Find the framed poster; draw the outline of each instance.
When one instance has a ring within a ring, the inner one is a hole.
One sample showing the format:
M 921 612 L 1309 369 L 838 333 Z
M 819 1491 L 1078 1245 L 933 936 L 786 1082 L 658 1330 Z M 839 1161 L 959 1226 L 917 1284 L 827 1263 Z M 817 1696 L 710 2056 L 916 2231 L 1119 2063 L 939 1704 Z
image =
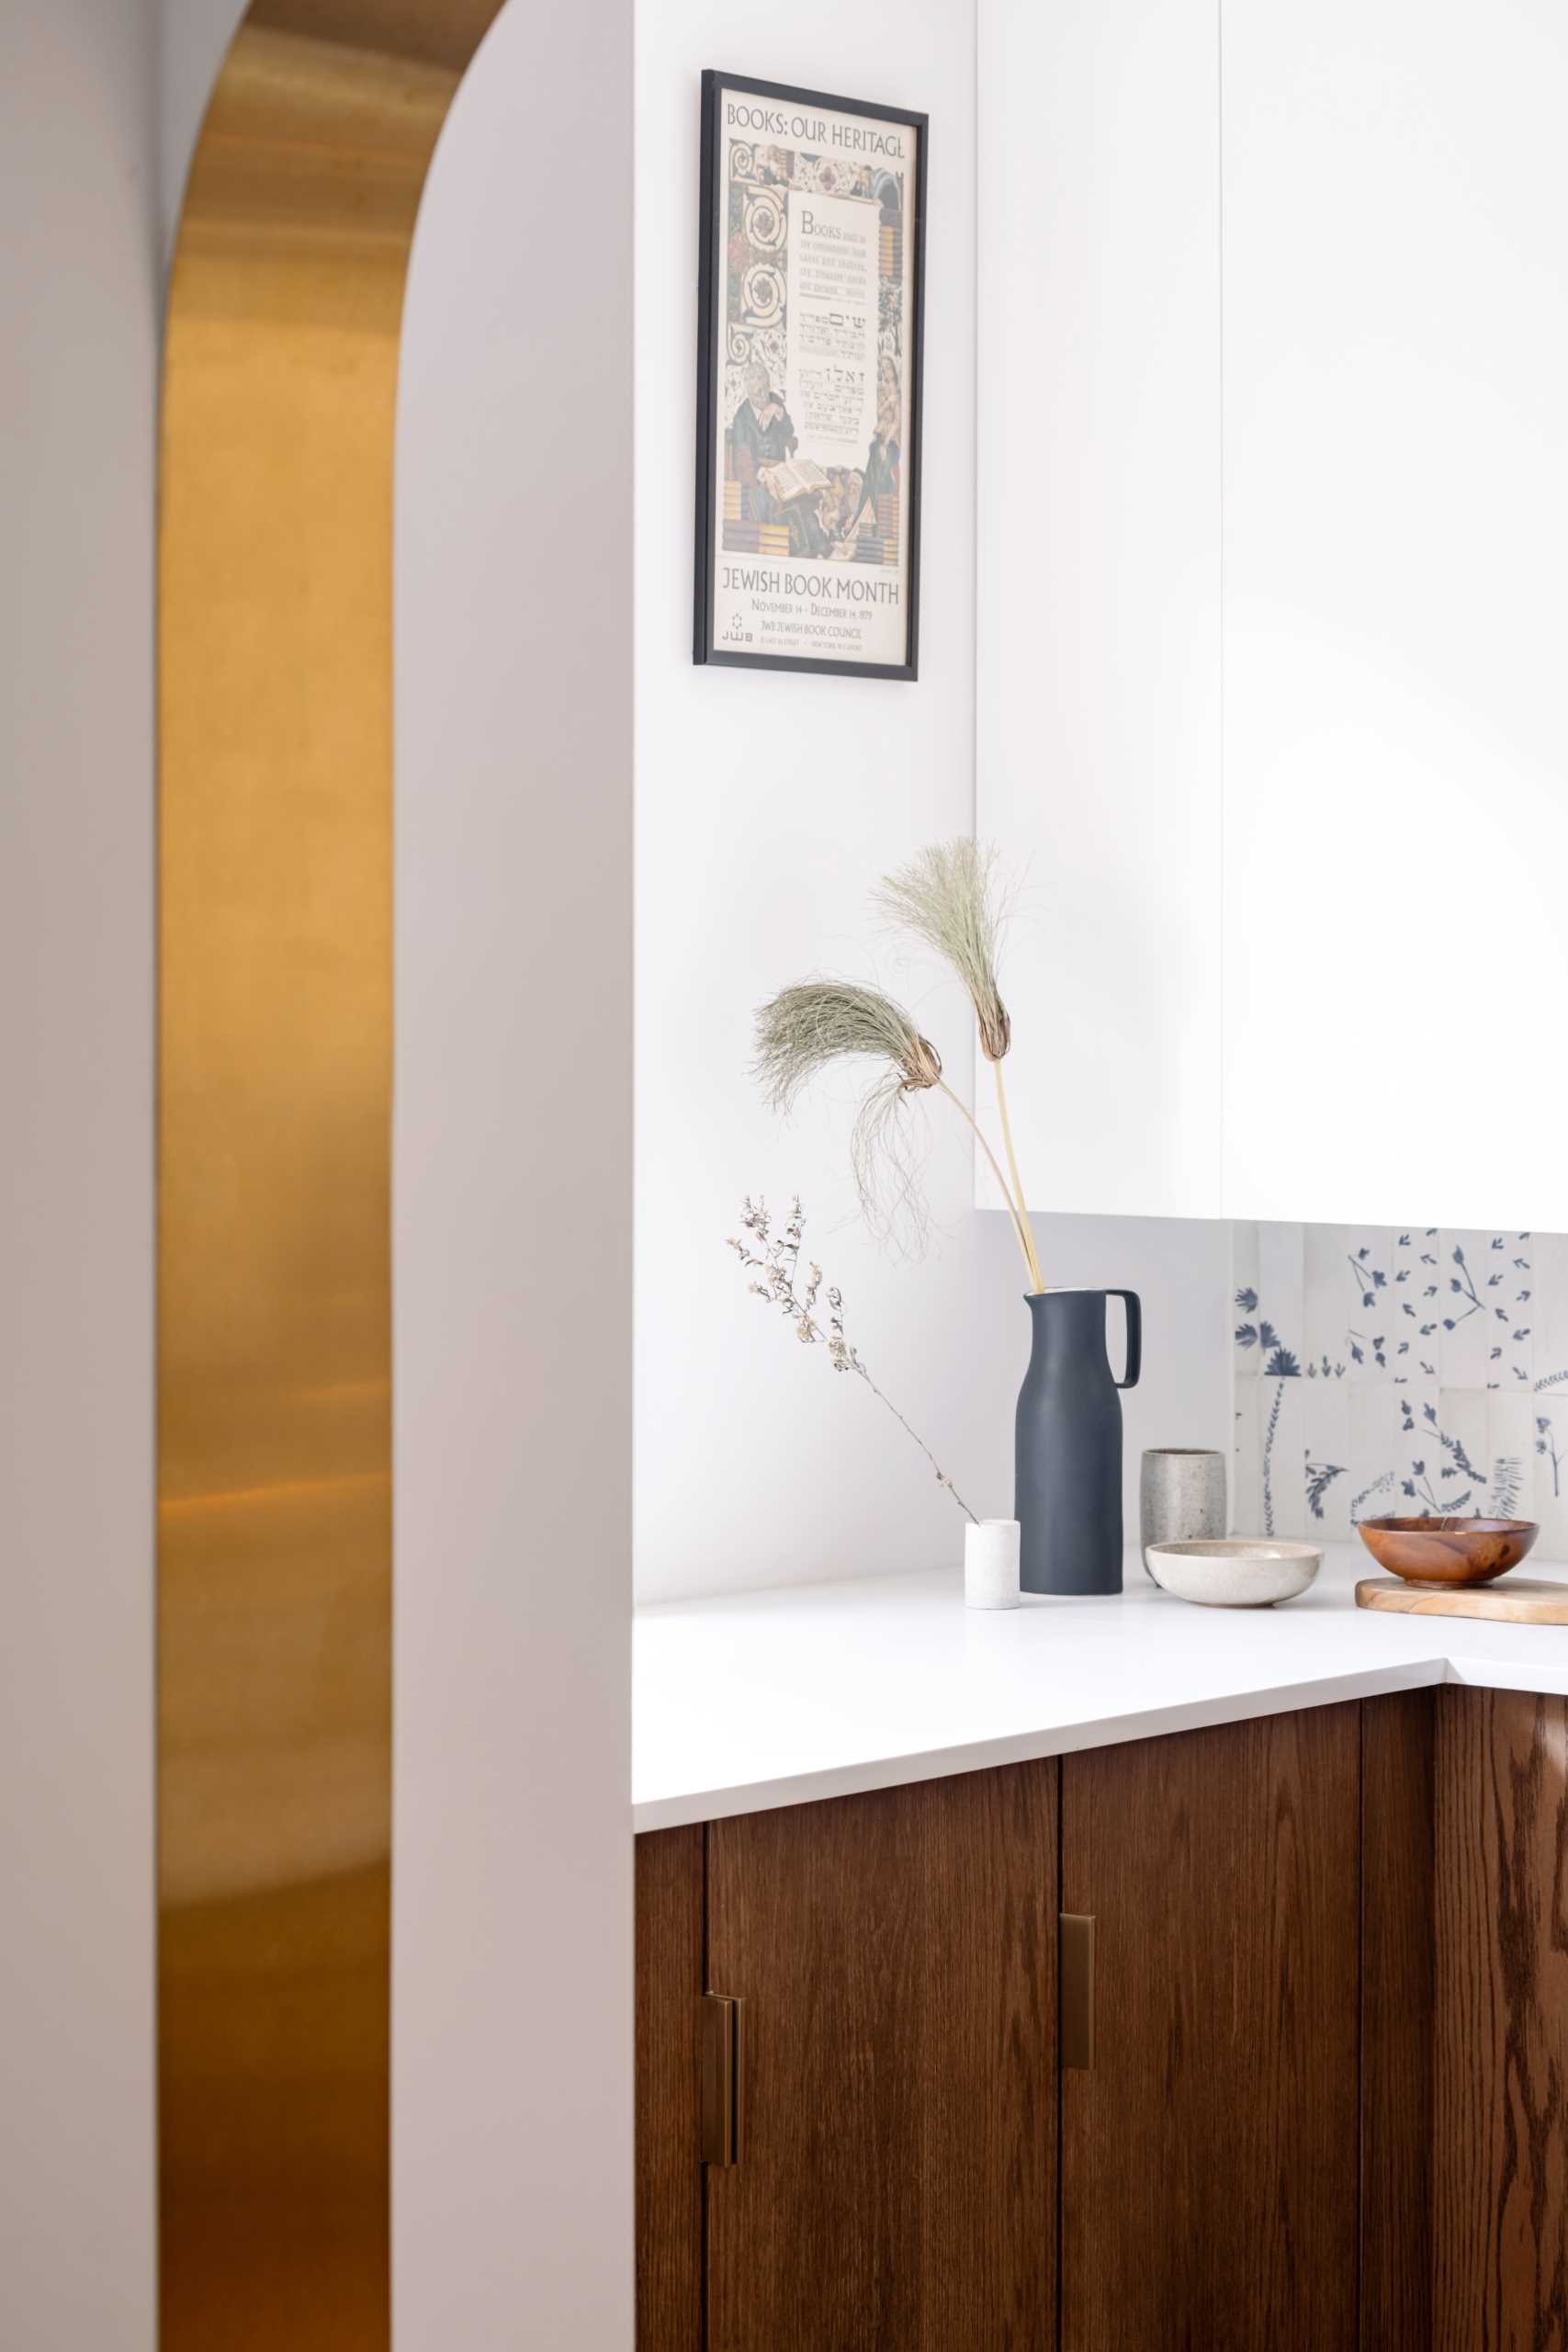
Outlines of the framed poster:
M 917 675 L 923 246 L 927 116 L 709 71 L 703 77 L 694 662 L 912 681 Z

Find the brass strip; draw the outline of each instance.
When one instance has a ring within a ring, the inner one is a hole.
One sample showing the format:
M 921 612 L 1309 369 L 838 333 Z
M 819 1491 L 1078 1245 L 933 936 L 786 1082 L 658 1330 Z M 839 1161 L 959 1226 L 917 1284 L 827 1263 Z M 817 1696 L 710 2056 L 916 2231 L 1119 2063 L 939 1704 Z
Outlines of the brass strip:
M 1092 2070 L 1095 2063 L 1096 2008 L 1095 2000 L 1095 1948 L 1096 1920 L 1092 1916 L 1060 1914 L 1060 2063 L 1063 2069 Z
M 395 395 L 405 266 L 429 157 L 459 79 L 501 0 L 255 0 L 224 65 L 192 167 L 171 288 L 163 411 L 160 639 L 159 1574 L 160 2184 L 162 2352 L 374 2352 L 389 2344 L 390 1648 L 391 506 Z
M 740 2158 L 742 2132 L 743 2051 L 742 2041 L 744 2003 L 737 1997 L 708 1994 L 702 2001 L 702 2163 L 717 2167 L 732 2167 Z

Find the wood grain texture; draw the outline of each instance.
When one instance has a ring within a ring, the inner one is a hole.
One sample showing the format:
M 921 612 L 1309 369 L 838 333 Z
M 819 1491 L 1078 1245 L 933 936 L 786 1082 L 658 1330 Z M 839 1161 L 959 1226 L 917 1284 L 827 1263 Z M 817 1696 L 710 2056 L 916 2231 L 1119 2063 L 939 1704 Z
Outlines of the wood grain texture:
M 1350 2352 L 1357 2340 L 1359 1718 L 1352 1705 L 1325 1707 L 1069 1757 L 1062 1762 L 1063 1906 L 1098 1917 L 1098 2035 L 1095 2070 L 1062 2075 L 1064 2352 Z
M 1460 1587 L 1485 1583 L 1508 1572 L 1529 1554 L 1540 1532 L 1538 1523 L 1512 1519 L 1407 1517 L 1391 1516 L 1360 1521 L 1359 1526 L 1363 1544 L 1381 1567 L 1424 1586 Z
M 697 1826 L 648 1834 L 637 1839 L 636 1858 L 636 2053 L 637 2340 L 638 2352 L 702 2352 L 703 2176 L 700 2161 L 700 2071 L 698 2026 L 704 1968 L 704 1830 Z
M 1361 2352 L 1431 2352 L 1431 2154 L 1433 2128 L 1435 1692 L 1424 1690 L 1366 1702 L 1362 1704 L 1361 1871 L 1362 1942 L 1361 2024 Z
M 747 2000 L 746 2142 L 739 2165 L 707 2175 L 708 2352 L 1041 2352 L 1055 2343 L 1056 1764 L 1044 1761 L 713 1824 L 708 1830 L 710 1988 Z
M 1554 1625 L 1568 1625 L 1568 1583 L 1509 1577 L 1506 1582 L 1492 1586 L 1457 1587 L 1444 1590 L 1426 1589 L 1394 1578 L 1361 1579 L 1355 1588 L 1358 1607 L 1404 1613 Z
M 1568 1701 L 1524 1694 L 1445 1689 L 1438 1696 L 1437 1768 L 1437 1987 L 1434 2342 L 1439 2352 L 1563 2352 L 1568 2346 Z

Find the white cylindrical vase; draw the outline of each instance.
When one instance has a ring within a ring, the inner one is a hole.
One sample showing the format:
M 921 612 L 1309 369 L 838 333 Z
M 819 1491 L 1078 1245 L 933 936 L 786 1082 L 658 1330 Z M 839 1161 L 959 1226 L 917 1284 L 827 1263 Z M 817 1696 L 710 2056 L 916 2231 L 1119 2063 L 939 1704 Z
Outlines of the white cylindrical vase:
M 991 1519 L 970 1523 L 965 1529 L 964 1578 L 966 1606 L 973 1609 L 994 1610 L 1017 1607 L 1020 1602 L 1020 1526 L 1018 1521 Z

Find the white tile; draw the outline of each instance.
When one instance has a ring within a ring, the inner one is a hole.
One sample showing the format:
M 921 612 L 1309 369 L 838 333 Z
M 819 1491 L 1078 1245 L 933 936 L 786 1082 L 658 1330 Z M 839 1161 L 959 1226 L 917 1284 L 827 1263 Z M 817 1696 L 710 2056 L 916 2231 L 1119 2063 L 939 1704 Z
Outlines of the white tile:
M 1472 1514 L 1531 1516 L 1534 1493 L 1534 1398 L 1526 1392 L 1444 1388 L 1438 1401 L 1438 1423 L 1427 1455 L 1427 1476 L 1419 1508 L 1439 1508 Z
M 1437 1253 L 1426 1229 L 1414 1225 L 1392 1229 L 1388 1261 L 1390 1270 L 1386 1371 L 1391 1378 L 1437 1378 L 1438 1371 L 1435 1333 L 1423 1338 L 1422 1326 L 1434 1319 L 1423 1303 L 1423 1294 L 1435 1273 L 1425 1261 Z
M 1319 1375 L 1304 1378 L 1298 1418 L 1303 1447 L 1300 1491 L 1293 1504 L 1295 1522 L 1287 1532 L 1319 1540 L 1346 1542 L 1349 1537 L 1351 1383 L 1345 1375 Z
M 1357 1318 L 1361 1313 L 1350 1256 L 1357 1240 L 1351 1228 L 1337 1225 L 1312 1225 L 1303 1230 L 1303 1289 L 1304 1304 L 1302 1351 L 1304 1360 L 1321 1368 L 1347 1364 L 1347 1330 L 1354 1300 Z
M 1305 1360 L 1325 1368 L 1393 1378 L 1399 1367 L 1399 1344 L 1410 1335 L 1412 1318 L 1400 1312 L 1413 1287 L 1418 1256 L 1410 1229 L 1325 1225 L 1304 1228 Z
M 1441 1509 L 1442 1465 L 1449 1457 L 1440 1442 L 1440 1394 L 1432 1384 L 1418 1388 L 1407 1384 L 1394 1390 L 1401 1415 L 1398 1496 L 1392 1507 L 1395 1512 L 1417 1515 Z
M 1250 1329 L 1255 1337 L 1241 1351 L 1255 1360 L 1259 1376 L 1269 1377 L 1270 1363 L 1301 1365 L 1304 1342 L 1303 1227 L 1294 1224 L 1263 1224 L 1257 1227 L 1258 1271 L 1256 1284 L 1244 1288 L 1244 1295 L 1256 1296 L 1256 1309 L 1238 1313 L 1237 1323 L 1243 1336 Z
M 1396 1346 L 1394 1371 L 1416 1382 L 1439 1380 L 1441 1372 L 1441 1348 L 1447 1282 L 1443 1270 L 1443 1236 L 1438 1228 L 1409 1228 L 1409 1252 L 1401 1251 L 1401 1265 L 1408 1268 L 1406 1279 L 1401 1283 L 1398 1312 L 1403 1344 Z
M 1260 1524 L 1239 1532 L 1280 1535 L 1295 1534 L 1305 1513 L 1303 1464 L 1306 1458 L 1303 1428 L 1303 1395 L 1308 1384 L 1299 1377 L 1266 1378 L 1258 1385 L 1258 1449 L 1260 1471 Z
M 1489 1481 L 1487 1394 L 1483 1388 L 1462 1389 L 1445 1385 L 1438 1396 L 1436 1421 L 1427 1428 L 1420 1451 L 1421 1465 L 1414 1508 L 1418 1510 L 1472 1514 L 1485 1510 Z
M 1568 1559 L 1568 1385 L 1560 1392 L 1544 1392 L 1532 1398 L 1534 1460 L 1533 1508 L 1524 1515 L 1538 1519 L 1541 1531 L 1538 1547 L 1543 1558 Z
M 1491 1391 L 1488 1396 L 1488 1459 L 1491 1481 L 1487 1505 L 1492 1515 L 1537 1519 L 1536 1498 L 1538 1458 L 1535 1453 L 1536 1399 L 1528 1392 L 1514 1389 Z
M 1235 1396 L 1235 1442 L 1231 1491 L 1231 1531 L 1242 1533 L 1260 1532 L 1263 1525 L 1259 1406 L 1262 1384 L 1254 1379 L 1237 1382 Z M 1568 1443 L 1568 1426 L 1563 1442 Z
M 1534 1236 L 1529 1249 L 1532 1261 L 1532 1295 L 1529 1305 L 1534 1340 L 1534 1367 L 1537 1387 L 1541 1390 L 1562 1389 L 1562 1414 L 1568 1417 L 1568 1235 Z
M 1541 1393 L 1531 1398 L 1533 1482 L 1530 1509 L 1521 1514 L 1537 1520 L 1542 1530 L 1540 1545 L 1543 1557 L 1568 1561 L 1568 1389 Z
M 1232 1289 L 1230 1322 L 1233 1334 L 1233 1359 L 1237 1384 L 1260 1376 L 1262 1359 L 1258 1340 L 1260 1227 L 1256 1221 L 1234 1221 L 1232 1227 Z
M 1443 1230 L 1438 1250 L 1440 1290 L 1439 1367 L 1445 1389 L 1483 1389 L 1490 1386 L 1529 1390 L 1534 1382 L 1534 1290 L 1531 1238 L 1513 1232 Z
M 1428 1447 L 1425 1405 L 1437 1408 L 1438 1390 L 1436 1380 L 1358 1378 L 1351 1385 L 1349 1407 L 1350 1436 L 1349 1517 L 1353 1525 L 1362 1519 L 1409 1510 L 1415 1507 L 1403 1490 L 1404 1482 L 1413 1478 L 1413 1464 Z

